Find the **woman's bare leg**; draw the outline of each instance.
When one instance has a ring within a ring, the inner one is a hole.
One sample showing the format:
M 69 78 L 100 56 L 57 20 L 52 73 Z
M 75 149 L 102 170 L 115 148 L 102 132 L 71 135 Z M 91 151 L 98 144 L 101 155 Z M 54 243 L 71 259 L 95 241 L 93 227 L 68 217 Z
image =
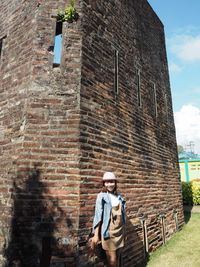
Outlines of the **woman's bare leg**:
M 106 250 L 107 262 L 108 266 L 107 264 L 107 267 L 117 267 L 117 252 L 115 251 L 110 251 Z
M 106 252 L 108 267 L 122 267 L 121 264 L 121 255 L 122 249 L 119 249 L 115 251 L 106 251 Z
M 121 255 L 122 249 L 121 248 L 116 251 L 117 259 L 117 267 L 122 267 L 121 264 Z

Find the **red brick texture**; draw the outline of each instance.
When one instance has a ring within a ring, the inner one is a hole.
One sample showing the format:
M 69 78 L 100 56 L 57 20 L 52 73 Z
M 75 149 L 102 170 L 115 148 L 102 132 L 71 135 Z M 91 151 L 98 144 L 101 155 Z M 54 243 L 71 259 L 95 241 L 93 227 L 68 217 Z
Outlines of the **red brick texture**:
M 53 56 L 50 48 L 54 45 L 57 10 L 67 6 L 68 1 L 48 1 L 3 0 L 0 9 L 0 17 L 2 48 L 0 60 L 0 159 L 0 266 L 56 266 L 102 266 L 98 259 L 88 257 L 87 240 L 92 224 L 96 194 L 101 190 L 101 178 L 104 171 L 114 171 L 118 178 L 118 186 L 127 201 L 127 239 L 122 258 L 124 267 L 132 267 L 143 261 L 149 252 L 155 249 L 172 236 L 183 224 L 182 200 L 177 159 L 177 150 L 167 63 L 163 25 L 145 0 L 137 1 L 100 1 L 83 0 L 75 3 L 80 18 L 74 23 L 63 23 L 62 61 L 59 67 L 53 69 Z M 115 88 L 116 68 L 114 61 L 115 51 L 118 51 L 118 93 Z M 140 73 L 141 106 L 138 102 L 138 69 Z

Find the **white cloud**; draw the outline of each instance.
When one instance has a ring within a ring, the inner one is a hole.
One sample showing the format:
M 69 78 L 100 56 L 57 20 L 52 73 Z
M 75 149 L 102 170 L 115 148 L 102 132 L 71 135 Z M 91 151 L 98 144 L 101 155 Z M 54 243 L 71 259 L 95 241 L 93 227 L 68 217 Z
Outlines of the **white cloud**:
M 184 35 L 176 35 L 174 36 L 168 40 L 169 47 L 172 53 L 173 53 L 180 59 L 187 62 L 195 62 L 200 61 L 200 36 Z
M 200 94 L 200 87 L 194 87 L 196 88 L 191 89 L 191 95 L 192 93 L 199 94 Z
M 181 72 L 182 68 L 176 64 L 174 63 L 170 63 L 169 65 L 169 69 L 170 73 L 177 73 Z
M 182 145 L 185 148 L 191 141 L 194 142 L 194 152 L 200 154 L 200 109 L 190 104 L 182 106 L 182 107 L 180 111 L 174 113 L 175 117 L 175 121 L 176 131 L 177 141 L 178 145 Z

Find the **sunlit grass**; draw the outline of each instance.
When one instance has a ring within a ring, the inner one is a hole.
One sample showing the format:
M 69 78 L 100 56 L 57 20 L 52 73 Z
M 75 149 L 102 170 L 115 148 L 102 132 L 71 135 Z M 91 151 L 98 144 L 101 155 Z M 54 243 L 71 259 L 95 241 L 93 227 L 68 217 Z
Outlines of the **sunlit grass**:
M 182 230 L 174 235 L 167 243 L 156 251 L 151 254 L 150 255 L 148 263 L 144 266 L 151 267 L 200 267 L 200 213 L 192 213 L 190 218 L 188 222 L 184 226 Z

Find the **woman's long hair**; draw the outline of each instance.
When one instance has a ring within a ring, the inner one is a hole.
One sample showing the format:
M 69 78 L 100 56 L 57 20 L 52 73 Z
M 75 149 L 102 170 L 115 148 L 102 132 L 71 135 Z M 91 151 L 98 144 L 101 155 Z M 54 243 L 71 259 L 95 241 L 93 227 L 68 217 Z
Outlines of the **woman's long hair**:
M 101 190 L 101 192 L 108 192 L 108 191 L 105 185 L 105 181 L 103 181 L 103 186 Z M 113 193 L 114 195 L 118 195 L 117 188 L 117 181 L 115 181 L 115 187 Z

